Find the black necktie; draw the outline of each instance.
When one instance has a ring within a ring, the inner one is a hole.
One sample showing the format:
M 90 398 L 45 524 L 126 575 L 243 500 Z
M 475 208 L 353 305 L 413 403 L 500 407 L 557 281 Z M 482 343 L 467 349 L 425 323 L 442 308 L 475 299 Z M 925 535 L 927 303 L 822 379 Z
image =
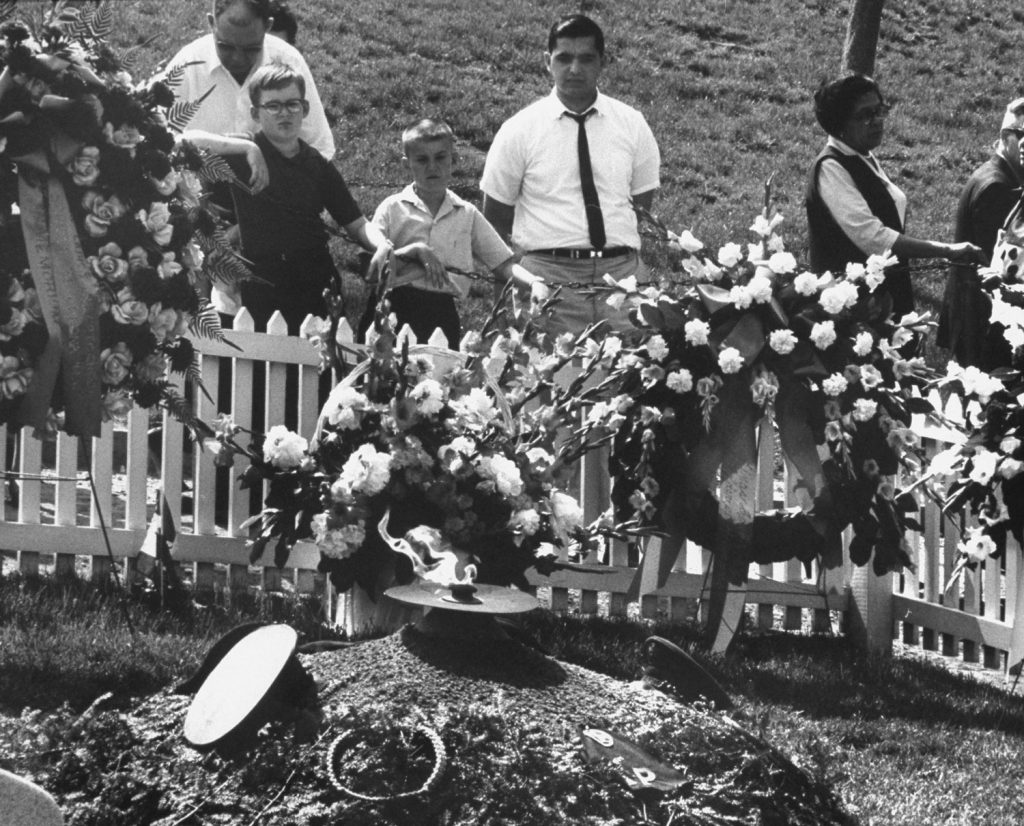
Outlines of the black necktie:
M 587 112 L 580 114 L 565 111 L 566 115 L 576 121 L 578 125 L 578 139 L 577 143 L 582 192 L 583 196 L 591 244 L 594 249 L 599 250 L 604 248 L 606 241 L 606 236 L 603 217 L 593 175 L 585 122 L 588 117 L 597 111 L 591 108 Z

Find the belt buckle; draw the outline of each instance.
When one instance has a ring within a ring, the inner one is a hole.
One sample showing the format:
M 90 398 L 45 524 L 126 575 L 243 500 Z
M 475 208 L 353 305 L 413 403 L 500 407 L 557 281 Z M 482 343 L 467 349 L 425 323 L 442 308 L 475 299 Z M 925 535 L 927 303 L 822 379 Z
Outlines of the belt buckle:
M 591 250 L 590 257 L 600 259 L 604 257 L 604 250 Z

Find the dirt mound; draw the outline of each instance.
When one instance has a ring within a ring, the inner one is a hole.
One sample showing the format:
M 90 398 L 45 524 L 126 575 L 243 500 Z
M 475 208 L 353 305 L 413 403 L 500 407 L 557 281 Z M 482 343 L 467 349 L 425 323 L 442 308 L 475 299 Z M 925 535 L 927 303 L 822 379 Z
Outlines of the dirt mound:
M 665 694 L 557 661 L 511 640 L 442 640 L 422 635 L 410 626 L 391 636 L 338 651 L 299 656 L 300 662 L 318 683 L 319 709 L 297 711 L 291 719 L 263 726 L 250 750 L 234 756 L 198 753 L 185 743 L 180 732 L 191 698 L 160 693 L 130 712 L 94 710 L 50 727 L 49 760 L 35 765 L 34 778 L 57 796 L 71 826 L 184 826 L 201 823 L 240 826 L 415 824 L 548 826 L 558 824 L 674 823 L 678 824 L 837 824 L 850 822 L 830 790 L 816 783 L 768 744 L 712 710 L 680 705 Z M 582 725 L 604 727 L 624 735 L 685 776 L 685 785 L 668 797 L 646 796 L 646 821 L 639 800 L 625 788 L 618 766 L 586 764 L 580 751 L 578 729 Z M 416 790 L 426 783 L 431 791 L 392 801 L 359 799 L 337 789 L 336 784 L 373 799 Z M 437 783 L 431 781 L 441 756 L 424 731 L 437 732 L 447 762 Z M 333 784 L 324 761 L 331 745 L 336 743 Z

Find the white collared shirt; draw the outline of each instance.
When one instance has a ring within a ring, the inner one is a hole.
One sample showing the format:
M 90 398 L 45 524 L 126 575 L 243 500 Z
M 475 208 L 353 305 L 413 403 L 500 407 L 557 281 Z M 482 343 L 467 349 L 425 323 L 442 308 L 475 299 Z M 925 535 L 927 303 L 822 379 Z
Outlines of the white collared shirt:
M 489 197 L 515 208 L 512 236 L 513 244 L 524 250 L 564 247 L 586 248 L 591 246 L 582 196 L 577 147 L 578 126 L 554 92 L 515 114 L 500 127 L 488 152 L 480 186 Z M 606 234 L 606 246 L 640 249 L 640 238 L 631 197 L 659 188 L 660 153 L 652 132 L 641 113 L 622 102 L 598 93 L 593 109 L 595 113 L 586 120 L 587 138 Z
M 848 172 L 838 161 L 826 159 L 819 165 L 818 180 L 819 194 L 835 220 L 847 236 L 865 255 L 882 254 L 891 249 L 900 233 L 884 225 L 878 217 L 874 215 Z M 881 179 L 895 204 L 901 223 L 905 222 L 907 199 L 902 190 L 894 184 L 882 170 L 872 153 L 860 154 L 843 142 L 830 135 L 827 145 L 846 155 L 858 156 L 864 159 L 870 169 Z
M 213 33 L 199 38 L 184 46 L 167 65 L 171 67 L 193 63 L 185 68 L 181 82 L 172 87 L 176 97 L 185 102 L 197 100 L 209 89 L 213 89 L 189 123 L 187 128 L 203 130 L 221 135 L 231 133 L 256 132 L 257 126 L 250 114 L 249 82 L 256 68 L 275 61 L 285 63 L 300 73 L 305 81 L 309 112 L 304 119 L 300 136 L 329 161 L 335 156 L 335 144 L 316 86 L 307 64 L 297 49 L 274 35 L 266 34 L 261 55 L 243 84 L 239 84 L 218 59 Z
M 373 220 L 397 248 L 416 242 L 426 243 L 446 266 L 466 272 L 474 271 L 477 261 L 490 272 L 512 257 L 513 253 L 476 207 L 449 190 L 435 216 L 409 184 L 405 189 L 388 197 L 377 207 Z M 425 270 L 418 260 L 398 259 L 396 272 L 390 281 L 391 286 L 413 285 L 424 290 L 438 290 L 427 278 Z M 449 273 L 456 291 L 463 296 L 468 295 L 470 278 Z

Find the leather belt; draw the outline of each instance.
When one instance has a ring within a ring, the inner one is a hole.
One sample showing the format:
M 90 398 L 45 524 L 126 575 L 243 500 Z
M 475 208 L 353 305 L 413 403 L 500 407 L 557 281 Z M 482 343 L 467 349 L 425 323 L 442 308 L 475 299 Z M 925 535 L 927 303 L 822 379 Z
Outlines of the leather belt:
M 600 250 L 585 248 L 559 248 L 531 250 L 526 254 L 535 254 L 577 260 L 596 259 L 620 257 L 633 253 L 635 249 L 628 247 L 608 247 Z

